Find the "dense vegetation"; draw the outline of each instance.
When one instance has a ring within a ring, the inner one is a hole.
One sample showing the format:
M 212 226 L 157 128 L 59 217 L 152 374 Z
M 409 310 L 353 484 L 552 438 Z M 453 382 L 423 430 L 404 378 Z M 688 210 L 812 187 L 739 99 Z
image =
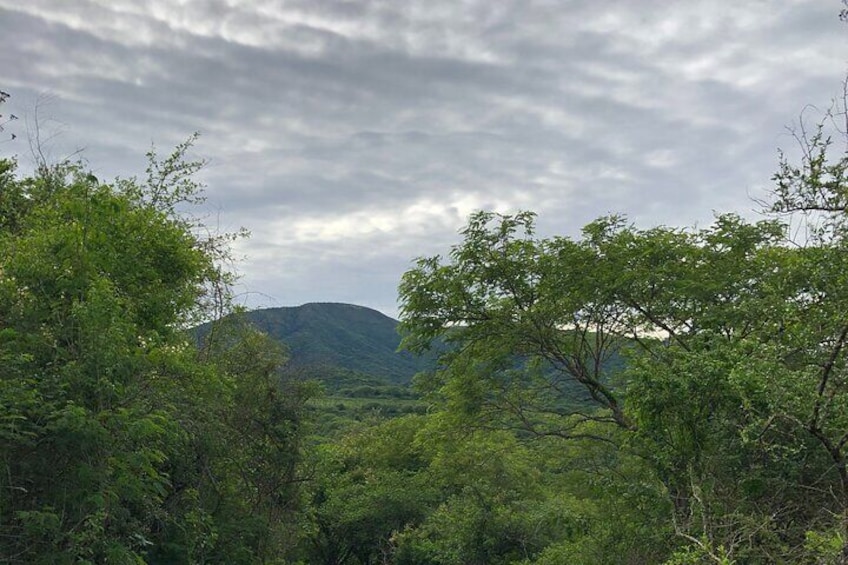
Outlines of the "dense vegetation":
M 848 563 L 848 153 L 829 139 L 823 126 L 801 140 L 800 163 L 781 158 L 767 220 L 752 223 L 728 213 L 705 229 L 639 228 L 618 217 L 603 217 L 585 227 L 580 238 L 535 236 L 533 214 L 476 213 L 447 257 L 422 258 L 400 281 L 404 345 L 414 352 L 433 349 L 439 365 L 416 378 L 413 392 L 397 377 L 344 367 L 286 364 L 286 350 L 240 316 L 228 316 L 227 236 L 213 237 L 185 212 L 201 197 L 191 176 L 200 164 L 185 160 L 186 144 L 162 160 L 152 153 L 147 178 L 102 182 L 78 165 L 43 166 L 32 176 L 19 176 L 8 159 L 0 167 L 0 561 L 10 563 L 158 563 L 475 564 L 660 563 Z M 191 326 L 209 321 L 199 347 Z
M 375 310 L 355 305 L 334 303 L 310 303 L 295 307 L 271 308 L 250 311 L 238 314 L 248 323 L 275 340 L 286 344 L 290 355 L 288 365 L 292 368 L 310 370 L 318 366 L 339 367 L 397 384 L 408 385 L 415 374 L 435 367 L 433 356 L 415 356 L 406 351 L 398 351 L 401 339 L 397 329 L 398 322 Z M 209 326 L 201 326 L 201 334 Z
M 199 351 L 182 330 L 226 305 L 227 276 L 218 266 L 226 251 L 227 236 L 208 238 L 201 226 L 175 211 L 199 197 L 191 176 L 199 164 L 184 160 L 186 144 L 161 162 L 152 153 L 148 179 L 103 183 L 77 165 L 42 167 L 34 177 L 16 178 L 14 162 L 0 163 L 0 468 L 0 559 L 5 563 L 251 563 L 268 561 L 299 534 L 291 518 L 297 507 L 296 488 L 302 438 L 299 429 L 306 389 L 279 383 L 280 347 L 254 331 L 233 325 L 220 327 Z
M 836 147 L 821 125 L 811 137 L 799 137 L 803 154 L 798 166 L 781 159 L 773 199 L 765 210 L 777 218 L 751 223 L 733 214 L 721 215 L 705 230 L 638 229 L 617 216 L 602 218 L 585 227 L 581 239 L 534 237 L 532 214 L 475 214 L 463 233 L 465 240 L 446 257 L 422 258 L 400 285 L 407 345 L 418 351 L 436 337 L 456 345 L 442 357 L 443 368 L 420 383 L 457 427 L 510 431 L 526 448 L 555 441 L 563 451 L 582 444 L 597 456 L 588 463 L 573 454 L 559 458 L 566 480 L 559 488 L 572 496 L 593 492 L 579 509 L 581 529 L 562 536 L 532 555 L 541 562 L 800 563 L 848 563 L 848 319 L 848 154 L 845 146 Z M 595 411 L 575 410 L 568 406 L 568 383 L 579 383 L 594 401 Z M 522 355 L 557 370 L 513 370 L 514 355 Z M 788 220 L 803 223 L 805 240 L 791 241 Z M 628 360 L 611 374 L 603 368 L 614 354 Z M 463 557 L 449 562 L 507 562 L 491 554 L 482 559 Z M 591 511 L 613 504 L 617 511 Z M 844 104 L 837 117 L 845 123 Z M 507 539 L 506 530 L 493 539 Z

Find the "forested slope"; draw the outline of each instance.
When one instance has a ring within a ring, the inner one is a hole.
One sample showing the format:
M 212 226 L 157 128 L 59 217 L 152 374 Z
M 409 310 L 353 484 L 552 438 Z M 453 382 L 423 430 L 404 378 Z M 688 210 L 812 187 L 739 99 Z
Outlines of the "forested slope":
M 334 303 L 312 303 L 296 307 L 274 308 L 250 311 L 242 314 L 252 325 L 272 338 L 286 344 L 290 352 L 290 365 L 297 367 L 333 366 L 382 378 L 394 383 L 408 384 L 417 372 L 435 367 L 433 356 L 415 356 L 408 352 L 398 350 L 401 339 L 397 326 L 398 322 L 375 310 L 360 306 Z

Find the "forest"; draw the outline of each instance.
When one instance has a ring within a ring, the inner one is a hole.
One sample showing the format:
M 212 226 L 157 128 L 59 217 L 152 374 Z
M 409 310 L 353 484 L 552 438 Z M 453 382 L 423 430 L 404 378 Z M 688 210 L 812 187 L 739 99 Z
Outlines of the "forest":
M 317 376 L 288 366 L 286 347 L 255 328 L 233 307 L 230 243 L 242 234 L 215 234 L 189 211 L 204 198 L 195 176 L 202 164 L 186 158 L 192 138 L 164 157 L 151 150 L 145 177 L 99 180 L 81 163 L 41 164 L 32 175 L 20 175 L 13 159 L 0 160 L 0 561 L 11 564 L 130 563 L 486 565 L 848 563 L 848 120 L 845 94 L 818 123 L 796 131 L 797 157 L 779 153 L 771 196 L 756 222 L 728 212 L 704 228 L 638 227 L 622 216 L 601 217 L 585 226 L 580 237 L 538 237 L 532 211 L 503 214 L 481 211 L 470 217 L 459 242 L 442 256 L 420 258 L 399 283 L 403 348 L 438 359 L 436 369 L 417 374 L 412 390 L 348 372 Z M 383 395 L 369 406 L 354 400 Z

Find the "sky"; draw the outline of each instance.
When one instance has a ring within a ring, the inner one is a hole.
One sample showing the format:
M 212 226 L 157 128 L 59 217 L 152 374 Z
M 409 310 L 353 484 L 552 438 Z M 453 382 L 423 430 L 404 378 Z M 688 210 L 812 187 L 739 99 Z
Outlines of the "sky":
M 249 308 L 294 306 L 309 302 L 345 302 L 371 307 L 397 318 L 397 283 L 418 257 L 447 253 L 470 214 L 477 210 L 536 212 L 539 235 L 579 236 L 581 226 L 604 214 L 623 214 L 639 226 L 707 226 L 716 213 L 734 211 L 755 219 L 778 165 L 778 149 L 794 150 L 789 128 L 803 116 L 816 120 L 839 93 L 848 68 L 848 23 L 839 22 L 840 0 L 202 0 L 0 0 L 0 89 L 12 95 L 0 112 L 20 117 L 0 131 L 0 156 L 16 156 L 23 171 L 34 162 L 29 141 L 37 131 L 47 158 L 83 157 L 99 178 L 142 176 L 151 145 L 162 155 L 195 132 L 201 134 L 190 155 L 209 161 L 198 177 L 208 187 L 204 218 L 217 231 L 249 230 L 252 236 L 236 243 L 237 300 Z

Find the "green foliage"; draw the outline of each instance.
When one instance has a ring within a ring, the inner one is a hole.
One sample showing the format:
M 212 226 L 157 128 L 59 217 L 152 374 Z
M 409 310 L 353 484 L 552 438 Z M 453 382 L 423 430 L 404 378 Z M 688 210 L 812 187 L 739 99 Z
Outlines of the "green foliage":
M 560 518 L 568 519 L 566 510 L 548 505 L 538 471 L 533 468 L 531 452 L 517 444 L 515 438 L 505 433 L 477 433 L 464 437 L 436 437 L 433 429 L 422 438 L 431 457 L 427 472 L 430 484 L 437 485 L 441 495 L 439 503 L 418 528 L 410 528 L 394 538 L 398 547 L 398 563 L 510 563 L 535 553 L 551 533 L 552 522 Z
M 300 509 L 300 467 L 307 401 L 317 390 L 309 383 L 280 378 L 279 369 L 287 356 L 280 344 L 247 326 L 240 325 L 238 318 L 223 321 L 209 337 L 203 352 L 214 366 L 227 376 L 228 389 L 224 402 L 217 403 L 216 422 L 219 427 L 215 432 L 218 445 L 209 446 L 219 451 L 218 458 L 211 460 L 211 470 L 219 481 L 207 483 L 201 493 L 215 503 L 210 511 L 221 532 L 227 532 L 229 547 L 219 540 L 209 559 L 220 562 L 268 562 L 282 557 L 282 552 L 294 544 L 298 534 L 292 519 Z M 250 549 L 249 557 L 236 557 Z M 243 543 L 244 539 L 252 540 L 246 549 Z
M 16 178 L 12 162 L 0 165 L 0 452 L 0 561 L 11 563 L 269 562 L 292 543 L 288 519 L 299 509 L 296 470 L 299 461 L 302 411 L 309 391 L 279 382 L 276 371 L 284 357 L 267 339 L 251 332 L 230 332 L 227 343 L 199 353 L 183 332 L 189 323 L 212 316 L 227 303 L 228 274 L 219 267 L 226 254 L 226 237 L 208 237 L 197 222 L 180 217 L 176 209 L 199 198 L 199 186 L 190 178 L 198 165 L 185 160 L 186 143 L 160 164 L 153 160 L 146 184 L 127 179 L 105 185 L 78 165 L 62 164 L 31 178 Z
M 391 553 L 394 535 L 409 525 L 418 523 L 426 513 L 435 494 L 434 489 L 419 472 L 424 464 L 420 450 L 413 443 L 422 421 L 422 417 L 411 416 L 392 420 L 355 432 L 333 444 L 324 445 L 317 453 L 316 480 L 311 486 L 311 522 L 307 545 L 301 550 L 307 563 L 346 563 L 357 564 L 374 563 L 383 556 Z
M 773 220 L 750 223 L 733 214 L 720 216 L 703 230 L 637 229 L 618 217 L 601 218 L 585 227 L 581 238 L 536 238 L 532 214 L 500 215 L 483 212 L 473 215 L 448 257 L 423 258 L 403 278 L 400 288 L 404 345 L 415 351 L 426 350 L 434 340 L 446 340 L 452 347 L 440 352 L 440 369 L 417 380 L 430 401 L 442 406 L 453 425 L 514 431 L 521 438 L 556 438 L 570 442 L 611 442 L 646 465 L 625 464 L 628 473 L 640 468 L 654 511 L 666 506 L 665 525 L 649 544 L 652 562 L 773 563 L 832 558 L 844 563 L 848 550 L 822 540 L 846 539 L 848 508 L 846 359 L 848 265 L 846 261 L 845 155 L 837 152 L 821 127 L 802 142 L 803 160 L 796 168 L 782 158 L 772 212 L 806 214 L 812 236 L 803 246 L 790 244 L 785 224 Z M 633 540 L 648 533 L 638 527 L 639 517 L 617 526 L 635 538 L 619 546 L 599 530 L 575 540 L 557 540 L 539 554 L 540 562 L 612 562 L 611 554 L 640 562 Z M 593 508 L 604 508 L 628 494 L 621 483 L 592 498 Z M 462 531 L 473 510 L 451 523 L 440 507 L 438 531 Z M 624 469 L 610 459 L 599 473 L 610 477 Z M 474 562 L 455 553 L 439 562 Z M 593 406 L 573 402 L 580 390 Z M 566 462 L 577 472 L 579 457 Z
M 76 166 L 66 166 L 61 186 L 56 178 L 4 179 L 3 193 L 31 204 L 6 220 L 0 239 L 0 318 L 2 322 L 2 357 L 11 361 L 3 374 L 2 401 L 8 415 L 4 420 L 2 449 L 4 528 L 9 534 L 3 554 L 20 561 L 140 559 L 146 550 L 170 481 L 164 467 L 165 445 L 179 436 L 181 430 L 155 402 L 158 390 L 150 354 L 181 342 L 177 332 L 185 312 L 194 305 L 198 285 L 210 267 L 210 259 L 193 245 L 193 239 L 161 211 L 139 205 L 134 197 L 102 184 Z M 33 537 L 39 523 L 50 533 Z
M 291 353 L 290 368 L 306 372 L 323 372 L 342 369 L 362 374 L 398 385 L 406 385 L 416 373 L 433 367 L 433 357 L 419 357 L 397 350 L 400 343 L 396 321 L 372 309 L 354 305 L 327 303 L 312 303 L 297 307 L 265 309 L 242 313 L 245 319 L 274 339 L 286 344 Z M 325 380 L 320 374 L 316 377 Z

